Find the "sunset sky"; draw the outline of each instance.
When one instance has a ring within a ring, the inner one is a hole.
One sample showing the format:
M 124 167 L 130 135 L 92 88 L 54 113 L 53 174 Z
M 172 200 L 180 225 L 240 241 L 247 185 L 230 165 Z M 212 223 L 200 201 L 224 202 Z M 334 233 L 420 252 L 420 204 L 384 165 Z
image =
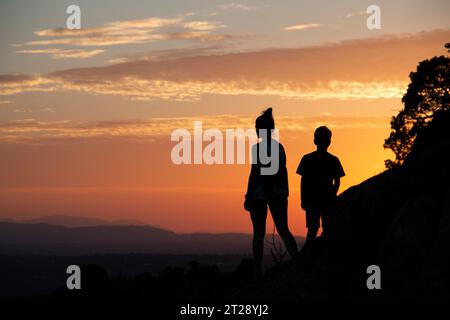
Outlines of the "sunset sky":
M 410 1 L 274 1 L 172 1 L 39 1 L 11 0 L 0 3 L 0 218 L 25 219 L 47 215 L 61 214 L 110 219 L 135 219 L 178 232 L 251 232 L 251 221 L 242 207 L 250 165 L 174 165 L 169 156 L 175 143 L 170 141 L 171 132 L 179 127 L 193 131 L 193 120 L 202 120 L 204 128 L 252 128 L 259 112 L 272 105 L 281 140 L 287 152 L 290 189 L 289 224 L 294 234 L 305 235 L 305 220 L 299 204 L 299 177 L 294 172 L 302 155 L 313 150 L 312 136 L 316 126 L 327 125 L 334 131 L 330 152 L 339 157 L 347 174 L 342 181 L 342 191 L 382 171 L 385 160 L 393 155 L 381 146 L 388 135 L 390 118 L 401 108 L 401 98 L 409 82 L 408 76 L 421 60 L 446 53 L 443 45 L 450 40 L 450 3 L 445 0 Z M 66 7 L 75 3 L 81 7 L 81 30 L 66 29 Z M 371 3 L 381 7 L 381 30 L 368 30 L 366 9 Z

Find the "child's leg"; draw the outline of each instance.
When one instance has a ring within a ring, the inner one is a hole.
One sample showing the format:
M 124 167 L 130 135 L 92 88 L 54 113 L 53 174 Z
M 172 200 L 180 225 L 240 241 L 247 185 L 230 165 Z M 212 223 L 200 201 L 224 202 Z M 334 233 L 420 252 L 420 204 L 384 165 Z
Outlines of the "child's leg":
M 308 208 L 306 211 L 306 225 L 308 229 L 307 236 L 307 241 L 315 239 L 317 235 L 320 225 L 320 211 L 316 208 Z
M 334 207 L 332 203 L 321 210 L 322 230 L 323 230 L 322 234 L 322 238 L 327 239 L 331 238 L 331 233 L 334 226 L 334 220 L 333 222 L 334 215 L 333 211 Z

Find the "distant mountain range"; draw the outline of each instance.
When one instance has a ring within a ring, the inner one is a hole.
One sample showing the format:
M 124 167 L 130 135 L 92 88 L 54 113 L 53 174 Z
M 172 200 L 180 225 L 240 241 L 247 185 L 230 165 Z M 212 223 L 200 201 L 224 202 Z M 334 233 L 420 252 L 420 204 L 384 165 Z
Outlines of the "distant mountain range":
M 25 223 L 30 224 L 43 223 L 52 225 L 56 225 L 68 227 L 86 227 L 90 226 L 111 225 L 144 225 L 146 224 L 136 219 L 113 220 L 111 221 L 102 219 L 69 215 L 51 215 L 47 216 L 30 219 L 16 221 L 11 219 L 5 221 L 10 222 Z
M 233 233 L 212 234 L 206 233 L 178 234 L 171 231 L 146 225 L 134 220 L 116 221 L 111 222 L 103 220 L 72 216 L 50 216 L 18 222 L 14 221 L 6 221 L 0 222 L 0 254 L 73 255 L 104 253 L 142 253 L 165 254 L 246 254 L 251 252 L 251 244 L 252 238 L 251 234 Z M 298 238 L 299 243 L 303 243 L 303 238 Z M 117 225 L 121 223 L 125 225 Z

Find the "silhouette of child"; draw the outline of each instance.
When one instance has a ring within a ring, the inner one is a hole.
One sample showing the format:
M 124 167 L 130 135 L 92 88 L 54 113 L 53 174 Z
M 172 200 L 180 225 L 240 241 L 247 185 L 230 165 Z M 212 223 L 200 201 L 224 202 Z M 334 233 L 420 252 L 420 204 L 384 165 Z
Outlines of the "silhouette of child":
M 272 108 L 268 108 L 256 119 L 255 126 L 258 136 L 263 140 L 253 147 L 252 154 L 257 156 L 257 160 L 252 165 L 248 183 L 247 192 L 245 196 L 244 208 L 249 211 L 253 226 L 253 252 L 255 264 L 255 274 L 257 278 L 261 275 L 261 265 L 263 254 L 264 239 L 266 230 L 266 221 L 268 210 L 269 209 L 278 232 L 291 256 L 296 256 L 298 252 L 296 241 L 288 227 L 288 218 L 287 214 L 288 206 L 288 178 L 286 166 L 286 156 L 283 146 L 271 136 L 271 132 L 275 127 L 274 120 L 272 114 Z M 268 149 L 266 154 L 269 154 L 271 145 L 279 150 L 278 159 L 279 164 L 278 171 L 272 175 L 261 175 L 261 167 L 266 166 L 261 163 L 258 150 L 264 146 Z M 260 130 L 266 130 L 267 134 L 260 137 Z
M 306 212 L 306 225 L 308 229 L 307 236 L 307 242 L 316 238 L 318 230 L 320 226 L 320 217 L 322 220 L 323 237 L 328 237 L 332 224 L 332 210 L 340 184 L 340 178 L 346 175 L 342 166 L 337 157 L 327 152 L 327 150 L 331 142 L 332 133 L 326 126 L 321 126 L 315 130 L 314 137 L 314 142 L 318 149 L 311 153 L 304 155 L 300 162 L 296 173 L 302 176 L 301 181 L 301 206 Z

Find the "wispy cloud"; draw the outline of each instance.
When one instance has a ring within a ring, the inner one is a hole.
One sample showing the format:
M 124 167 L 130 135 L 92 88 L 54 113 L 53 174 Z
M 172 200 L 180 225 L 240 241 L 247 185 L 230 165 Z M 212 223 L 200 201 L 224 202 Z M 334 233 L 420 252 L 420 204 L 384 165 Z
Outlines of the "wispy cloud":
M 323 24 L 311 23 L 309 24 L 300 24 L 296 25 L 288 26 L 284 28 L 283 29 L 283 30 L 288 31 L 296 31 L 308 29 L 321 27 L 322 25 Z
M 100 49 L 91 50 L 73 49 L 65 49 L 52 48 L 48 49 L 39 49 L 19 50 L 15 53 L 32 54 L 46 54 L 50 55 L 52 59 L 76 58 L 88 58 L 102 53 L 106 50 Z
M 42 112 L 49 113 L 55 113 L 55 110 L 54 109 L 49 107 L 46 107 L 39 110 Z
M 219 9 L 224 10 L 232 10 L 249 11 L 258 10 L 262 8 L 262 6 L 255 6 L 238 3 L 229 3 L 225 4 L 219 5 Z
M 61 45 L 84 46 L 92 46 L 99 47 L 150 42 L 155 41 L 171 40 L 212 41 L 219 41 L 231 35 L 222 35 L 212 34 L 211 32 L 224 27 L 222 23 L 215 21 L 189 21 L 190 14 L 186 14 L 172 18 L 151 17 L 144 19 L 110 22 L 98 27 L 75 29 L 60 28 L 39 30 L 34 33 L 42 40 L 35 40 L 29 41 L 23 44 L 15 44 L 16 47 L 25 46 L 40 46 Z
M 45 76 L 33 75 L 0 75 L 0 95 L 11 95 L 18 94 L 24 92 L 46 92 L 55 91 L 57 88 L 54 87 L 54 80 L 51 79 Z
M 145 33 L 159 29 L 164 27 L 173 26 L 178 24 L 185 20 L 185 17 L 181 16 L 174 18 L 168 18 L 150 17 L 145 19 L 129 20 L 110 22 L 98 27 L 75 29 L 60 28 L 39 30 L 34 33 L 38 36 L 53 37 L 79 36 L 94 37 L 99 37 L 107 35 L 116 36 L 133 33 Z
M 118 81 L 103 81 L 73 80 L 50 76 L 47 78 L 37 77 L 35 81 L 28 81 L 0 86 L 0 95 L 9 95 L 22 92 L 57 91 L 82 92 L 88 93 L 118 96 L 135 100 L 152 100 L 193 101 L 198 100 L 203 96 L 208 94 L 225 95 L 238 95 L 273 96 L 294 99 L 312 100 L 327 99 L 349 100 L 360 99 L 400 98 L 408 82 L 396 81 L 358 82 L 333 80 L 325 83 L 307 84 L 274 81 L 258 82 L 239 80 L 217 81 L 186 81 L 150 80 L 133 77 L 124 77 Z
M 213 45 L 211 46 L 196 46 L 179 48 L 159 50 L 153 50 L 149 52 L 145 52 L 116 57 L 109 60 L 108 59 L 108 63 L 114 64 L 119 63 L 123 63 L 137 61 L 162 61 L 173 60 L 191 57 L 208 56 L 206 55 L 224 54 L 228 52 L 226 47 L 223 45 Z
M 342 100 L 399 98 L 407 87 L 408 75 L 416 66 L 418 61 L 432 56 L 442 51 L 442 44 L 449 38 L 450 30 L 439 31 L 349 41 L 308 48 L 277 49 L 249 52 L 212 55 L 198 53 L 187 57 L 178 57 L 175 51 L 173 59 L 154 60 L 131 57 L 122 63 L 105 66 L 64 70 L 48 74 L 34 75 L 0 75 L 0 95 L 6 96 L 26 92 L 44 91 L 49 92 L 62 92 L 66 91 L 118 96 L 135 100 L 157 100 L 188 101 L 197 100 L 207 95 L 243 95 L 272 96 L 290 99 L 316 100 L 321 99 L 337 99 Z
M 13 112 L 16 113 L 23 113 L 30 114 L 34 112 L 30 109 L 14 109 Z
M 359 11 L 361 12 L 350 12 L 344 15 L 345 18 L 350 18 L 352 17 L 365 15 L 368 14 L 364 11 Z
M 185 128 L 189 130 L 193 127 L 194 121 L 201 120 L 203 125 L 203 129 L 213 128 L 223 131 L 236 128 L 249 129 L 254 128 L 254 116 L 246 115 L 220 115 L 216 116 L 187 117 L 167 118 L 155 118 L 148 120 L 98 121 L 83 122 L 71 121 L 38 121 L 33 119 L 19 120 L 0 124 L 0 142 L 41 144 L 64 139 L 78 139 L 82 138 L 105 139 L 125 138 L 134 141 L 146 141 L 160 137 L 167 138 L 175 128 Z M 277 125 L 284 137 L 299 131 L 312 130 L 316 127 L 325 124 L 331 128 L 388 128 L 390 116 L 370 116 L 338 117 L 328 116 L 303 117 L 297 116 L 277 116 Z
M 219 22 L 199 21 L 192 21 L 184 23 L 184 27 L 187 29 L 195 30 L 200 31 L 210 31 L 225 27 L 226 26 Z

